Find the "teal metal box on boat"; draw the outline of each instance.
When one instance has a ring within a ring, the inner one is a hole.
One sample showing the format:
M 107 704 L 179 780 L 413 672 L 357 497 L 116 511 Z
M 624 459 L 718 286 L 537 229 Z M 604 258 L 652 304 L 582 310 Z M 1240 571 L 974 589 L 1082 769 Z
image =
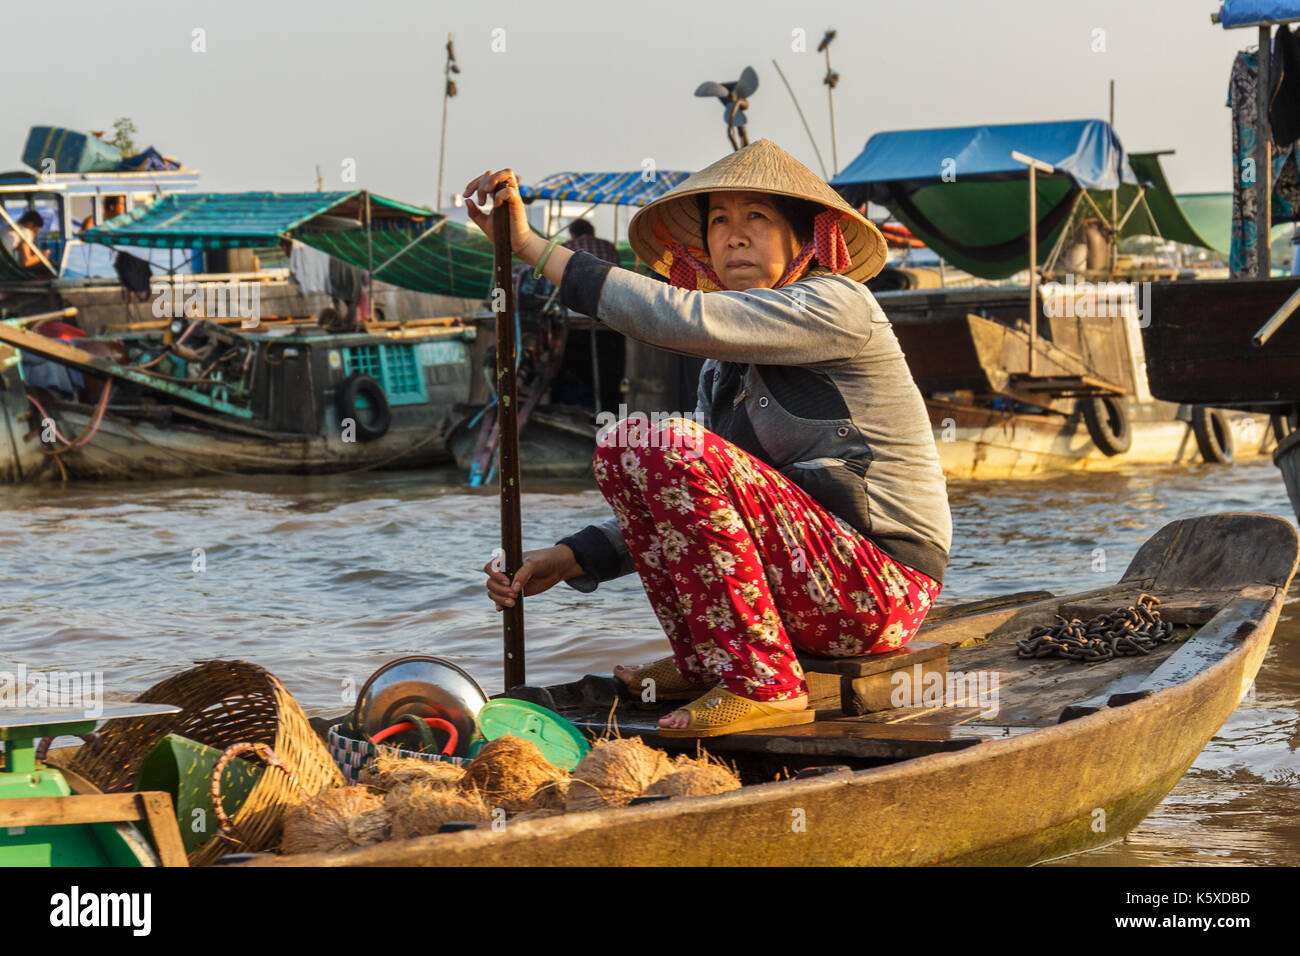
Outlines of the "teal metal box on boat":
M 71 173 L 117 170 L 122 158 L 120 151 L 115 147 L 93 136 L 72 130 L 54 127 L 34 126 L 30 130 L 23 154 L 23 162 L 35 170 L 45 171 L 44 160 L 53 160 L 52 173 Z

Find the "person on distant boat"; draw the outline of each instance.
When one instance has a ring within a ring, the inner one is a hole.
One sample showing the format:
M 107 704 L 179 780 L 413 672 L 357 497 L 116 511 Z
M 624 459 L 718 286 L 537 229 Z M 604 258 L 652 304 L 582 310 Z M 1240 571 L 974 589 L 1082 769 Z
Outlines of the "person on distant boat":
M 111 195 L 103 197 L 103 221 L 106 222 L 122 214 L 125 210 L 125 202 L 124 197 L 115 195 Z
M 615 245 L 607 240 L 598 238 L 591 223 L 584 219 L 577 219 L 570 224 L 569 233 L 572 238 L 563 245 L 566 249 L 585 252 L 616 265 L 620 264 L 618 253 Z
M 44 220 L 40 213 L 29 209 L 17 221 L 20 232 L 16 232 L 5 223 L 5 232 L 4 241 L 7 249 L 17 264 L 25 269 L 41 266 L 41 259 L 36 250 L 36 241 L 40 231 L 44 226 Z
M 488 593 L 498 609 L 564 581 L 581 592 L 636 570 L 673 649 L 672 658 L 615 671 L 631 693 L 663 700 L 695 700 L 659 720 L 664 736 L 701 737 L 813 720 L 796 650 L 827 656 L 853 656 L 896 650 L 912 638 L 940 592 L 951 542 L 951 520 L 944 478 L 927 411 L 887 317 L 864 285 L 885 263 L 886 245 L 878 230 L 813 173 L 769 141 L 761 140 L 706 168 L 642 209 L 629 224 L 629 239 L 638 257 L 669 278 L 669 285 L 553 245 L 529 231 L 512 170 L 487 172 L 464 190 L 470 217 L 491 236 L 494 221 L 477 206 L 489 196 L 515 207 L 512 251 L 560 286 L 563 303 L 647 344 L 704 358 L 695 417 L 656 422 L 630 416 L 599 437 L 592 472 L 615 517 L 528 553 L 512 579 L 486 565 Z

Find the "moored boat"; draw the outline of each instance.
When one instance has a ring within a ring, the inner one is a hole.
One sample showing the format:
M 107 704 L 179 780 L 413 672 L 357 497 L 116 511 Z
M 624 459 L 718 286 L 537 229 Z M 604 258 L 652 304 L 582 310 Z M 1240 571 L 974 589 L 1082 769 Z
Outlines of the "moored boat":
M 872 659 L 803 659 L 818 720 L 812 724 L 731 735 L 706 741 L 707 750 L 736 764 L 745 787 L 713 796 L 645 800 L 637 805 L 506 824 L 504 828 L 488 824 L 338 853 L 255 858 L 250 865 L 812 865 L 1032 864 L 1119 841 L 1167 794 L 1236 707 L 1261 665 L 1300 556 L 1300 539 L 1290 523 L 1265 514 L 1227 513 L 1174 521 L 1147 540 L 1116 584 L 1062 597 L 1036 591 L 935 611 L 908 648 Z M 1062 657 L 1018 657 L 1018 642 L 1059 618 L 1085 620 L 1124 606 L 1152 607 L 1142 596 L 1158 597 L 1160 620 L 1173 626 L 1173 639 L 1137 654 L 1089 664 Z M 603 729 L 612 709 L 623 736 L 636 734 L 657 748 L 695 750 L 696 741 L 658 737 L 654 730 L 659 710 L 634 710 L 613 679 L 589 676 L 578 682 L 546 688 L 514 688 L 509 695 L 549 706 L 589 732 Z

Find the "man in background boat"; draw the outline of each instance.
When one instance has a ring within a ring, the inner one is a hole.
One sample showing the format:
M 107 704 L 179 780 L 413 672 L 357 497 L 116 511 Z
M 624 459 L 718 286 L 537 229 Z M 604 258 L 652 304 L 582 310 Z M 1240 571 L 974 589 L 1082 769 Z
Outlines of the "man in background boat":
M 4 223 L 5 234 L 3 240 L 7 250 L 18 265 L 24 268 L 32 268 L 41 265 L 41 259 L 37 251 L 36 241 L 40 230 L 44 227 L 43 216 L 34 210 L 28 210 L 17 220 L 18 232 Z
M 600 437 L 592 471 L 615 516 L 526 555 L 513 580 L 487 564 L 488 593 L 499 608 L 564 581 L 580 591 L 636 570 L 673 649 L 673 656 L 640 668 L 620 667 L 615 674 L 635 695 L 650 689 L 655 699 L 692 701 L 659 720 L 663 736 L 700 737 L 811 722 L 806 684 L 795 650 L 835 657 L 897 650 L 915 634 L 942 586 L 952 535 L 946 487 L 928 413 L 887 318 L 864 284 L 885 264 L 886 245 L 877 228 L 806 167 L 764 139 L 702 170 L 642 209 L 629 223 L 629 239 L 639 258 L 669 278 L 669 286 L 533 235 L 527 224 L 513 171 L 488 172 L 465 189 L 470 218 L 491 236 L 494 223 L 471 199 L 515 206 L 511 249 L 559 287 L 564 305 L 650 345 L 704 358 L 695 417 L 652 423 L 629 416 Z
M 569 231 L 572 238 L 563 245 L 568 250 L 585 252 L 616 266 L 621 263 L 614 243 L 598 238 L 591 223 L 584 219 L 577 219 L 570 224 Z

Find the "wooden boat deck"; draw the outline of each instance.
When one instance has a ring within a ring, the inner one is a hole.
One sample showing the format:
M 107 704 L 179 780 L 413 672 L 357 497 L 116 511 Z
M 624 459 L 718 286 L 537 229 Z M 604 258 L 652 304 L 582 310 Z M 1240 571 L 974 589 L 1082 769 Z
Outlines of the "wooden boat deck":
M 1018 659 L 1015 645 L 1039 619 L 1035 613 L 1032 624 L 1003 631 L 995 640 L 954 649 L 949 659 L 949 672 L 996 674 L 997 711 L 993 716 L 959 698 L 953 705 L 900 707 L 859 716 L 846 716 L 838 705 L 838 696 L 811 701 L 817 712 L 817 722 L 792 727 L 768 729 L 701 740 L 704 749 L 722 756 L 745 753 L 783 755 L 795 758 L 842 758 L 860 766 L 862 762 L 891 761 L 963 749 L 989 739 L 1057 724 L 1067 709 L 1100 699 L 1102 706 L 1112 694 L 1135 690 L 1174 655 L 1194 629 L 1184 624 L 1175 631 L 1175 640 L 1153 650 L 1149 655 L 1085 664 L 1061 658 Z M 647 705 L 620 695 L 614 679 L 589 675 L 578 683 L 549 688 L 560 714 L 595 737 L 615 728 L 620 736 L 640 736 L 652 746 L 671 751 L 694 751 L 696 740 L 659 736 L 655 730 L 659 718 L 680 704 Z M 936 631 L 919 635 L 917 640 L 933 640 L 940 635 Z M 1123 605 L 1118 599 L 1107 610 Z

